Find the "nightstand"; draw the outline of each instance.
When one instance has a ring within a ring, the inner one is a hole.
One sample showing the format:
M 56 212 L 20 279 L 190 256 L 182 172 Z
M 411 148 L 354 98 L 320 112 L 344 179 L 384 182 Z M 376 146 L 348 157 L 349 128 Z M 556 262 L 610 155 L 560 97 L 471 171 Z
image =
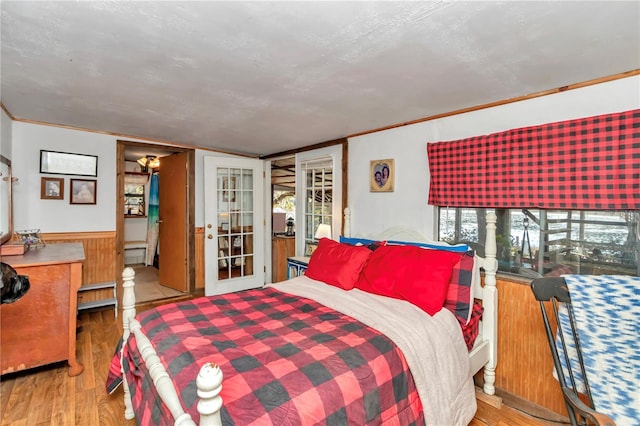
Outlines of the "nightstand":
M 287 258 L 287 280 L 304 274 L 304 272 L 307 268 L 310 257 L 298 256 L 300 257 L 291 257 Z

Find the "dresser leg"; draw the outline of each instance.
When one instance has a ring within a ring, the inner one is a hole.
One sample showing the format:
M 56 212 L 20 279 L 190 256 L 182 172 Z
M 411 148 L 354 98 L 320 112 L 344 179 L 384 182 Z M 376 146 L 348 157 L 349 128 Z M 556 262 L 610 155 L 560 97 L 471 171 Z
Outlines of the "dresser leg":
M 83 365 L 82 365 L 75 360 L 70 360 L 68 361 L 69 367 L 68 375 L 71 377 L 76 376 L 82 373 L 84 369 Z

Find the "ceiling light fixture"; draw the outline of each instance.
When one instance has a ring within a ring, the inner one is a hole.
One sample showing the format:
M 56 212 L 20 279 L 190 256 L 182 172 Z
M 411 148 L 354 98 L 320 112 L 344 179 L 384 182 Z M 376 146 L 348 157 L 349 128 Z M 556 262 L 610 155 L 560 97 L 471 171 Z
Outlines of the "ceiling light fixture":
M 149 168 L 153 169 L 158 168 L 160 164 L 160 160 L 159 157 L 151 155 L 147 155 L 147 156 L 141 158 L 137 160 L 137 163 L 141 165 L 143 169 L 143 171 L 145 171 Z

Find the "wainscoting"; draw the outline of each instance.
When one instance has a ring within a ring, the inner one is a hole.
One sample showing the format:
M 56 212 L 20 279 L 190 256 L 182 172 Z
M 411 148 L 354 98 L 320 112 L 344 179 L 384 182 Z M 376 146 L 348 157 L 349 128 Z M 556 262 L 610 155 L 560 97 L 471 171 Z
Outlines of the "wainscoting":
M 40 234 L 47 245 L 51 244 L 73 242 L 82 242 L 85 254 L 85 261 L 83 265 L 83 285 L 112 281 L 116 280 L 116 273 L 115 269 L 116 261 L 116 236 L 115 231 L 103 232 L 63 233 L 54 233 Z
M 495 385 L 499 390 L 518 397 L 566 416 L 566 410 L 558 383 L 552 376 L 553 364 L 544 329 L 539 305 L 533 295 L 528 282 L 522 283 L 498 279 L 497 284 L 499 301 L 498 306 L 498 360 Z

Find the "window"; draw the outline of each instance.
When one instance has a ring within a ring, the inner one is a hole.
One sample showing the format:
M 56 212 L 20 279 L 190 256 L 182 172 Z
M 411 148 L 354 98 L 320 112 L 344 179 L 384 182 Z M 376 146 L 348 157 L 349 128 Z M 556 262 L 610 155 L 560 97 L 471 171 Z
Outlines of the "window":
M 305 252 L 308 254 L 317 243 L 315 236 L 315 232 L 319 224 L 332 224 L 333 167 L 331 158 L 325 160 L 305 162 L 303 166 L 305 173 L 304 181 L 305 213 L 305 227 L 304 231 L 305 247 Z
M 564 274 L 583 274 L 596 275 L 609 274 L 638 276 L 640 255 L 640 211 L 587 211 L 524 209 L 494 209 L 497 216 L 497 255 L 500 271 L 530 278 L 542 276 L 558 276 Z M 439 239 L 453 243 L 466 242 L 483 254 L 484 235 L 478 235 L 484 228 L 485 208 L 439 208 Z

